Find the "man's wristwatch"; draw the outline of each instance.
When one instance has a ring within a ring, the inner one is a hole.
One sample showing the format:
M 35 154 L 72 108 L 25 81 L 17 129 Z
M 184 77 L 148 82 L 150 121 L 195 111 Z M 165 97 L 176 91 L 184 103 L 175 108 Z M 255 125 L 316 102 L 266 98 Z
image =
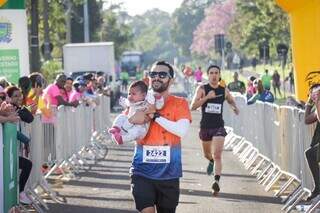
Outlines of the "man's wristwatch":
M 159 112 L 155 112 L 153 116 L 152 120 L 155 121 L 155 119 L 161 116 Z

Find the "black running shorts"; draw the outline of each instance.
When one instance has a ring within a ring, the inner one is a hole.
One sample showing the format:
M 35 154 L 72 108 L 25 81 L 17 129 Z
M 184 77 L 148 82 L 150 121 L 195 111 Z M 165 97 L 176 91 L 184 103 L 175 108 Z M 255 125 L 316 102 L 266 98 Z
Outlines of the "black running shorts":
M 153 207 L 155 206 L 167 209 L 173 209 L 173 213 L 179 201 L 179 179 L 165 180 L 155 180 L 136 175 L 132 175 L 131 189 L 135 202 L 137 211 L 140 211 L 148 207 Z
M 211 128 L 207 129 L 201 128 L 199 134 L 199 138 L 203 141 L 211 141 L 213 137 L 219 137 L 217 136 L 224 137 L 227 135 L 226 131 L 224 127 L 220 127 L 218 128 Z

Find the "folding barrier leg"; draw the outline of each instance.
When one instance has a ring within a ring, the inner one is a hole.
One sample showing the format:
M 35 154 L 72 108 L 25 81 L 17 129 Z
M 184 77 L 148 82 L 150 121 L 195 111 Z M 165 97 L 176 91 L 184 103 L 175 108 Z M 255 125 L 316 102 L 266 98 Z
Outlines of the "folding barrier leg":
M 276 166 L 273 171 L 274 172 L 270 172 L 268 176 L 264 180 L 261 184 L 264 186 L 265 186 L 272 181 L 276 174 L 277 176 L 278 172 L 278 168 Z
M 248 144 L 244 139 L 242 140 L 235 146 L 233 150 L 233 154 L 237 154 L 241 149 L 243 146 L 248 145 Z
M 286 211 L 286 213 L 289 213 L 292 209 L 296 207 L 296 205 L 309 193 L 304 190 L 302 192 L 293 203 L 293 204 L 288 207 Z
M 53 200 L 58 203 L 62 203 L 61 202 L 58 198 L 56 192 L 52 190 L 49 184 L 45 178 L 42 178 L 40 184 L 41 188 L 48 193 L 48 194 L 52 199 Z
M 251 163 L 253 164 L 255 162 L 256 158 L 258 155 L 258 153 L 254 147 L 251 152 L 251 153 L 247 159 L 243 162 L 246 169 L 247 169 L 248 164 L 252 164 Z
M 296 190 L 296 191 L 289 196 L 285 202 L 285 204 L 282 208 L 281 210 L 284 210 L 288 208 L 297 198 L 298 197 L 300 197 L 298 196 L 304 192 L 302 191 L 304 191 L 302 186 L 300 185 Z
M 251 150 L 249 149 L 253 148 L 248 144 L 247 145 L 241 152 L 241 148 L 238 153 L 239 155 L 237 156 L 241 159 L 243 155 L 244 155 L 249 151 Z
M 258 180 L 262 179 L 261 182 L 263 179 L 263 175 L 267 174 L 269 173 L 267 173 L 270 168 L 271 170 L 273 165 L 270 161 L 269 164 L 263 171 L 259 172 L 261 173 L 257 176 L 257 180 Z M 260 183 L 259 181 L 258 183 Z
M 45 212 L 38 203 L 42 205 L 46 210 L 49 210 L 48 206 L 47 206 L 41 198 L 32 190 L 27 190 L 27 191 L 26 195 L 27 193 L 28 198 L 32 200 L 32 204 L 31 205 L 38 211 L 36 212 L 43 213 Z
M 259 157 L 259 153 L 257 152 L 255 152 L 254 155 L 251 160 L 246 163 L 245 165 L 245 169 L 249 170 L 257 160 Z
M 287 189 L 295 180 L 295 178 L 294 177 L 290 177 L 285 184 L 282 185 L 278 192 L 275 193 L 274 196 L 279 197 L 286 191 L 284 190 L 288 190 Z
M 251 154 L 254 149 L 254 148 L 253 146 L 249 146 L 245 153 L 243 153 L 240 157 L 239 155 L 240 161 L 240 162 L 245 163 L 247 159 L 248 160 L 250 158 Z
M 313 203 L 312 204 L 308 210 L 308 211 L 305 212 L 308 213 L 313 213 L 320 205 L 320 198 L 319 198 Z
M 270 191 L 271 188 L 279 181 L 283 174 L 281 171 L 279 171 L 270 182 L 267 186 L 266 185 L 265 191 L 268 191 L 266 192 Z
M 266 171 L 264 178 L 262 175 L 261 180 L 258 181 L 258 183 L 264 185 L 263 183 L 267 182 L 265 181 L 267 180 L 271 177 L 269 176 L 273 176 L 272 175 L 276 169 L 275 166 L 274 168 L 272 164 L 270 170 Z
M 242 142 L 243 138 L 238 136 L 235 136 L 234 140 L 227 144 L 225 147 L 226 150 L 230 149 L 233 150 L 238 144 Z
M 255 174 L 262 165 L 265 161 L 266 161 L 263 157 L 255 166 L 250 172 L 251 175 L 255 175 Z

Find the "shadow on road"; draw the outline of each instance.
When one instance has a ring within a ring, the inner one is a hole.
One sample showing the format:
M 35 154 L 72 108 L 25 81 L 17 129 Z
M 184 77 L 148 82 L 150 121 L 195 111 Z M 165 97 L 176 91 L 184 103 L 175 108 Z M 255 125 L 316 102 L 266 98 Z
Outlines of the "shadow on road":
M 280 199 L 278 198 L 264 196 L 246 195 L 242 194 L 226 193 L 219 193 L 218 199 L 219 198 L 223 198 L 235 200 L 250 201 L 265 203 L 271 203 L 278 204 L 282 203 Z M 182 194 L 186 195 L 208 197 L 213 197 L 212 193 L 210 191 L 192 190 L 185 189 L 181 189 L 180 192 Z
M 75 205 L 66 204 L 62 204 L 50 203 L 49 206 L 51 212 L 55 212 L 72 213 L 82 212 L 99 213 L 107 213 L 105 212 L 112 213 L 133 213 L 137 211 L 129 210 L 122 210 L 110 208 L 103 208 L 95 207 L 89 206 L 91 207 Z

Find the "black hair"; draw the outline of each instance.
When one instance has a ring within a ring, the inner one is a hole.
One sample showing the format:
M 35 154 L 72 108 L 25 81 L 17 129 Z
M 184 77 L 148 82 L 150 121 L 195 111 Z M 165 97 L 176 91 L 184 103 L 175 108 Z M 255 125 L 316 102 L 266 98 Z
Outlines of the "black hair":
M 5 90 L 9 98 L 10 97 L 11 98 L 12 97 L 14 92 L 16 91 L 20 91 L 20 89 L 18 87 L 14 86 L 10 86 L 5 89 Z
M 68 81 L 69 80 L 73 82 L 75 80 L 71 77 L 67 77 L 66 81 L 67 80 Z
M 61 73 L 57 75 L 55 81 L 61 80 L 62 78 L 67 79 L 67 76 L 63 73 Z
M 313 84 L 309 89 L 310 92 L 313 88 L 320 86 L 320 83 L 315 83 L 317 84 Z
M 28 91 L 31 89 L 30 85 L 31 87 L 31 82 L 29 78 L 27 76 L 23 76 L 19 78 L 18 83 L 19 89 L 20 87 L 23 92 L 24 93 L 30 92 Z
M 83 75 L 83 78 L 88 81 L 92 80 L 94 77 L 95 76 L 91 73 L 87 73 Z
M 133 82 L 130 86 L 130 88 L 137 87 L 141 92 L 146 94 L 148 91 L 148 87 L 144 81 L 141 80 Z
M 37 87 L 41 87 L 44 86 L 45 83 L 43 75 L 41 73 L 35 72 L 36 73 L 31 73 L 29 76 L 29 80 L 30 78 L 32 88 L 35 88 L 37 85 Z
M 210 65 L 207 69 L 207 73 L 209 73 L 209 70 L 213 68 L 215 68 L 219 70 L 219 74 L 221 72 L 221 68 L 217 65 Z
M 172 64 L 171 66 L 168 62 L 164 61 L 157 61 L 152 65 L 154 66 L 158 65 L 162 65 L 168 67 L 169 69 L 170 78 L 174 78 L 174 70 L 172 66 Z
M 104 76 L 105 73 L 103 71 L 99 71 L 96 73 L 97 77 Z

